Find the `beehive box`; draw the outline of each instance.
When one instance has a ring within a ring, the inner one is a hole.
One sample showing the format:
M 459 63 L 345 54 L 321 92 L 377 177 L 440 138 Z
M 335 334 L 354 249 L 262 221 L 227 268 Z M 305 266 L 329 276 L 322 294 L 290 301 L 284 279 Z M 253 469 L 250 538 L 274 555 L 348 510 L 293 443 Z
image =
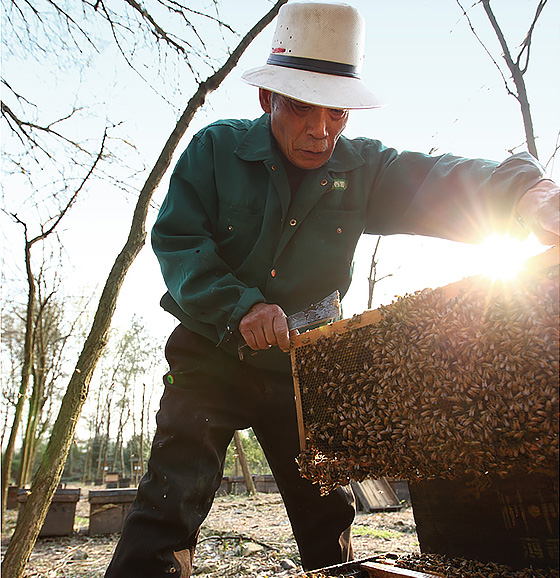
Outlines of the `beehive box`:
M 62 488 L 57 489 L 53 497 L 43 524 L 39 534 L 40 537 L 63 536 L 69 536 L 73 534 L 74 522 L 77 502 L 80 500 L 81 489 L 68 489 Z M 17 500 L 21 507 L 27 500 L 30 490 L 26 489 L 20 489 L 17 496 Z
M 538 568 L 558 568 L 558 476 L 538 473 L 517 473 L 502 477 L 489 474 L 483 477 L 467 476 L 450 480 L 439 479 L 419 481 L 409 484 L 418 538 L 422 552 L 444 554 L 450 557 L 460 557 L 504 564 L 516 569 L 529 567 Z
M 113 489 L 118 487 L 119 483 L 119 478 L 120 476 L 118 472 L 108 472 L 105 476 L 105 484 L 107 489 Z
M 88 498 L 90 505 L 89 526 L 88 531 L 89 535 L 93 535 L 117 533 L 121 532 L 127 514 L 130 507 L 136 496 L 137 491 L 136 488 L 114 488 L 116 489 L 96 490 L 90 490 Z
M 528 474 L 541 475 L 549 482 L 545 493 L 535 507 L 550 514 L 539 520 L 547 529 L 545 558 L 525 557 L 525 561 L 558 566 L 558 375 L 559 359 L 558 251 L 554 249 L 533 260 L 524 274 L 513 283 L 499 283 L 476 277 L 439 289 L 422 291 L 397 300 L 391 305 L 294 337 L 291 353 L 302 451 L 298 458 L 301 474 L 319 485 L 323 493 L 354 480 L 387 476 L 409 480 L 410 485 L 438 480 L 458 481 L 457 492 L 473 477 L 481 488 L 492 477 L 496 499 L 511 499 L 496 486 L 502 480 L 522 479 Z M 512 536 L 505 524 L 506 507 L 502 508 L 502 528 Z M 533 532 L 526 527 L 525 551 Z M 515 542 L 508 547 L 523 550 L 521 543 Z M 454 523 L 447 523 L 442 533 L 448 532 Z M 473 538 L 478 530 L 470 528 Z M 494 545 L 487 548 L 493 556 Z
M 18 490 L 19 490 L 18 486 L 10 485 L 8 487 L 8 491 L 6 509 L 17 509 L 18 505 L 17 498 Z

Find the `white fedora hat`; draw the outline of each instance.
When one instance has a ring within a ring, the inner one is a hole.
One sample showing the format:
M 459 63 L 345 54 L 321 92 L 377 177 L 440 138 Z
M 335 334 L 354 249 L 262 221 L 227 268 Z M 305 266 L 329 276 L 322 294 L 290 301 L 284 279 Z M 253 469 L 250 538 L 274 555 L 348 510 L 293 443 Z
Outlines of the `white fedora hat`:
M 365 21 L 354 7 L 342 3 L 290 2 L 281 7 L 269 57 L 265 65 L 245 71 L 242 78 L 246 83 L 310 104 L 332 108 L 349 109 L 372 108 L 382 106 L 381 102 L 363 83 L 360 76 L 365 40 Z

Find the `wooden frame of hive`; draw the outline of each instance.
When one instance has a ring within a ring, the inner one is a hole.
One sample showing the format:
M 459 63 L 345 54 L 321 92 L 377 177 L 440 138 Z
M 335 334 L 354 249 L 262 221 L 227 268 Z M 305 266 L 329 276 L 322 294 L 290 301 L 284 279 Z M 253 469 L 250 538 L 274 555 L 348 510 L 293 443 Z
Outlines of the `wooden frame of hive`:
M 374 324 L 380 321 L 382 314 L 381 309 L 369 310 L 359 315 L 328 324 L 292 337 L 290 349 L 298 425 L 301 451 L 305 451 L 307 446 L 306 441 L 307 434 L 303 415 L 300 385 L 297 368 L 296 352 L 299 348 L 313 343 L 324 337 L 328 338 L 335 335 L 345 333 L 357 328 Z M 541 271 L 560 264 L 560 255 L 558 247 L 554 247 L 530 259 L 525 263 L 524 271 L 529 273 Z M 440 288 L 448 300 L 458 296 L 462 290 L 473 284 L 473 277 L 470 277 Z
M 375 558 L 365 560 L 348 562 L 342 564 L 321 569 L 308 571 L 297 575 L 307 578 L 329 578 L 327 577 L 359 576 L 371 578 L 438 578 L 442 575 L 429 572 L 418 571 L 401 568 L 385 561 L 379 561 Z

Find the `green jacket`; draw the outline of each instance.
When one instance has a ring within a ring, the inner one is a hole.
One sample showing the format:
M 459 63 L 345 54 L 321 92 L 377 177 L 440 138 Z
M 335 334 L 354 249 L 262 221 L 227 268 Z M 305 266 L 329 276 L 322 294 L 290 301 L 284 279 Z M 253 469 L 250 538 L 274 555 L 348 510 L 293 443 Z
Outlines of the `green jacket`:
M 309 171 L 293 201 L 281 158 L 273 143 L 267 114 L 256 120 L 225 120 L 209 125 L 194 137 L 172 173 L 169 190 L 152 231 L 152 241 L 168 290 L 161 305 L 186 326 L 237 355 L 238 338 L 236 332 L 239 321 L 256 302 L 278 303 L 288 316 L 338 289 L 343 297 L 350 285 L 355 247 L 362 233 L 381 234 L 410 233 L 474 242 L 491 232 L 522 229 L 515 219 L 514 208 L 519 197 L 542 177 L 543 170 L 531 156 L 524 153 L 511 157 L 501 164 L 486 160 L 471 160 L 448 155 L 434 157 L 412 152 L 399 153 L 375 140 L 340 138 L 331 159 L 321 168 Z M 249 363 L 290 372 L 289 356 L 274 348 L 249 358 Z

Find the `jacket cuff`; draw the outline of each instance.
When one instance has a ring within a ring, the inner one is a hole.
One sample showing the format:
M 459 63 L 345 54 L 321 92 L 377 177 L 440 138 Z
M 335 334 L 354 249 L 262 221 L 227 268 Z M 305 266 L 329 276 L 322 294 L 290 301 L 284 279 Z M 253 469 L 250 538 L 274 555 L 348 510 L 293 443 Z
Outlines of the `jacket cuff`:
M 258 288 L 246 288 L 243 292 L 234 310 L 229 319 L 226 328 L 219 330 L 219 339 L 218 346 L 228 343 L 236 333 L 240 321 L 253 305 L 266 302 L 266 300 Z

